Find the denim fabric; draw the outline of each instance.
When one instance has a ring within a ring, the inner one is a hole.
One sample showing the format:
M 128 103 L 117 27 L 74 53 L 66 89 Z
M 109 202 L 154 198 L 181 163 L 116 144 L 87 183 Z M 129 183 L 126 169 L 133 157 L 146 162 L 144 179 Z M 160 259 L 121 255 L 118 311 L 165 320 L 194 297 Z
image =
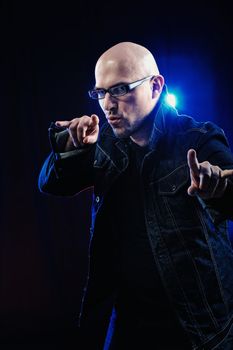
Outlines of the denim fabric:
M 224 169 L 233 167 L 233 157 L 223 130 L 211 122 L 197 122 L 193 118 L 183 115 L 178 115 L 176 110 L 162 104 L 156 112 L 154 125 L 149 145 L 149 151 L 142 162 L 141 171 L 146 227 L 156 266 L 175 312 L 191 343 L 191 350 L 204 350 L 213 349 L 226 338 L 233 322 L 233 253 L 227 231 L 227 219 L 233 220 L 233 186 L 232 177 L 229 181 L 227 190 L 222 198 L 204 201 L 197 197 L 191 197 L 186 193 L 190 182 L 189 169 L 187 163 L 187 151 L 191 148 L 196 149 L 199 162 L 206 160 Z M 111 190 L 115 181 L 128 165 L 128 149 L 125 140 L 116 138 L 109 125 L 104 125 L 100 133 L 98 142 L 89 149 L 73 151 L 71 155 L 59 153 L 55 160 L 51 155 L 45 163 L 40 175 L 39 186 L 42 192 L 69 194 L 76 193 L 90 186 L 94 189 L 93 198 L 89 272 L 84 301 L 82 306 L 83 320 L 94 305 L 97 310 L 98 303 L 114 292 L 114 279 L 111 273 L 112 262 L 111 250 L 114 251 L 114 240 L 111 240 L 111 227 L 118 218 L 110 217 L 105 204 L 107 197 L 111 199 Z M 55 175 L 53 170 L 55 162 L 59 180 Z M 105 317 L 110 318 L 109 307 Z
M 232 296 L 231 292 L 233 285 L 232 275 L 233 269 L 233 257 L 227 234 L 224 220 L 227 213 L 221 211 L 221 203 L 202 202 L 196 197 L 189 197 L 186 192 L 189 185 L 189 171 L 186 160 L 188 148 L 196 148 L 199 161 L 208 160 L 222 167 L 233 167 L 233 160 L 223 133 L 220 129 L 211 123 L 198 123 L 190 118 L 167 113 L 163 109 L 158 112 L 155 119 L 157 121 L 151 141 L 151 150 L 145 158 L 142 168 L 142 174 L 144 189 L 144 198 L 147 230 L 157 266 L 165 287 L 178 314 L 181 322 L 189 335 L 195 350 L 205 344 L 206 349 L 211 348 L 215 342 L 214 337 L 232 318 Z M 117 140 L 114 149 L 110 152 L 103 139 L 107 138 L 108 128 L 97 146 L 96 157 L 96 176 L 101 178 L 105 185 L 101 188 L 96 187 L 95 196 L 99 201 L 94 203 L 94 218 L 96 208 L 98 212 L 105 195 L 104 191 L 114 185 L 114 181 L 120 172 L 124 170 L 128 163 L 127 152 L 124 142 Z

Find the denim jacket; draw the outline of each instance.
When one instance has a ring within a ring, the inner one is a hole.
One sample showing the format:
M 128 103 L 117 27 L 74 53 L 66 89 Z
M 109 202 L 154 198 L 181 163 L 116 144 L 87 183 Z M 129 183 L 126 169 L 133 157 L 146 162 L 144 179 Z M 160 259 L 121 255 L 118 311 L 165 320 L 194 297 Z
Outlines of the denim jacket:
M 179 115 L 176 110 L 162 103 L 155 111 L 154 123 L 149 144 L 149 150 L 141 166 L 141 175 L 146 227 L 156 266 L 167 294 L 182 326 L 186 332 L 194 349 L 212 349 L 223 343 L 233 326 L 233 253 L 227 230 L 227 220 L 233 220 L 233 178 L 229 179 L 227 188 L 223 197 L 218 199 L 203 200 L 197 196 L 189 196 L 186 191 L 190 184 L 190 176 L 187 161 L 187 152 L 191 147 L 196 150 L 199 162 L 207 161 L 224 169 L 233 169 L 233 157 L 223 130 L 211 122 L 198 122 L 186 115 Z M 111 239 L 110 228 L 115 219 L 107 217 L 105 207 L 105 197 L 111 195 L 111 189 L 119 175 L 126 169 L 129 162 L 127 140 L 117 138 L 108 124 L 104 124 L 100 132 L 98 141 L 93 145 L 63 153 L 61 152 L 68 132 L 52 133 L 51 138 L 53 151 L 45 161 L 39 177 L 39 187 L 42 192 L 58 195 L 73 195 L 89 187 L 93 187 L 92 225 L 91 230 L 89 271 L 87 284 L 85 288 L 81 314 L 83 319 L 95 308 L 91 306 L 99 304 L 99 309 L 114 294 L 114 279 L 111 275 L 111 248 L 115 244 Z M 98 315 L 89 318 L 98 324 Z M 107 314 L 111 311 L 109 306 Z

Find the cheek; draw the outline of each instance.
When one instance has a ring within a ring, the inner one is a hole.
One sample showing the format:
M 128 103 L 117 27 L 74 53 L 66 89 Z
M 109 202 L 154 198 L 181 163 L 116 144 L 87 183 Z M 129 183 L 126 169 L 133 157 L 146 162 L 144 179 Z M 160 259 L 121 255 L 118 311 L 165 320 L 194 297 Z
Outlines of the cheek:
M 146 94 L 140 96 L 137 101 L 137 104 L 138 112 L 142 117 L 148 115 L 150 113 L 153 106 L 152 101 L 151 94 L 147 93 L 144 93 Z
M 124 100 L 119 101 L 118 108 L 119 106 L 119 111 L 124 115 L 126 119 L 130 120 L 141 119 L 150 112 L 150 106 L 151 96 L 145 93 L 144 94 L 140 93 L 141 94 L 135 94 L 124 96 Z
M 132 103 L 122 106 L 122 110 L 121 111 L 124 117 L 129 121 L 133 121 L 138 118 L 138 116 L 140 113 L 139 106 L 134 103 Z
M 132 98 L 128 105 L 128 113 L 131 114 L 132 118 L 140 118 L 147 114 L 148 104 L 146 97 L 139 96 L 141 97 L 139 98 Z
M 129 116 L 132 114 L 135 114 L 138 110 L 140 105 L 138 99 L 133 95 L 128 95 L 126 99 L 120 103 L 119 104 L 119 110 L 120 108 L 122 112 Z

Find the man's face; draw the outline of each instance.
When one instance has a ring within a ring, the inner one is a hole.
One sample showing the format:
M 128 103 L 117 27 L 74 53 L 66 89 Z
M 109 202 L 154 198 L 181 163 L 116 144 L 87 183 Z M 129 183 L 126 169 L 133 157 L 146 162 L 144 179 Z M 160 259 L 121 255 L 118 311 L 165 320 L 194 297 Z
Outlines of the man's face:
M 152 97 L 152 84 L 151 79 L 147 80 L 125 95 L 117 97 L 113 97 L 107 92 L 104 98 L 98 101 L 108 121 L 112 128 L 115 135 L 120 138 L 130 137 L 139 132 L 144 120 L 154 107 L 155 101 Z M 127 72 L 122 72 L 118 69 L 114 69 L 114 67 L 102 67 L 96 74 L 96 87 L 107 89 L 121 83 L 131 83 L 135 81 L 146 77 L 146 75 L 144 76 L 132 74 L 131 75 Z

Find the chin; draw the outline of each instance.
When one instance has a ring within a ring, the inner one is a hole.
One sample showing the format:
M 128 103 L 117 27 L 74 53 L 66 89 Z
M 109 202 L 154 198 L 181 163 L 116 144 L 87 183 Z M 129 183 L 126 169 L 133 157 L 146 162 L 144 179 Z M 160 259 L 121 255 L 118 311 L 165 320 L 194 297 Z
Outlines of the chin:
M 131 134 L 128 130 L 124 130 L 115 128 L 116 129 L 112 128 L 113 132 L 115 136 L 121 139 L 124 138 L 128 138 Z

